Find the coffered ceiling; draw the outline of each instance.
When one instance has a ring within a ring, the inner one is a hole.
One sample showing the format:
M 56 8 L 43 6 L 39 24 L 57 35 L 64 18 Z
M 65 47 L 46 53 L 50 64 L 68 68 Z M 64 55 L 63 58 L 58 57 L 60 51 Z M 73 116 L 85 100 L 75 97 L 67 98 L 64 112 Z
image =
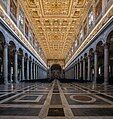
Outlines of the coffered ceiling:
M 67 53 L 71 47 L 73 43 L 76 38 L 80 28 L 82 22 L 87 12 L 88 4 L 90 0 L 19 0 L 26 14 L 32 25 L 32 27 L 39 42 L 45 53 L 46 58 L 49 59 L 65 59 Z

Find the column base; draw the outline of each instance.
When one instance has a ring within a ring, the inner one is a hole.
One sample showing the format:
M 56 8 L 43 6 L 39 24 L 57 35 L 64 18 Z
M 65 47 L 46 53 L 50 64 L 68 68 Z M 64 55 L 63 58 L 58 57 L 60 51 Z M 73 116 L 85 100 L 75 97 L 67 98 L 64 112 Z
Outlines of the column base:
M 4 82 L 5 85 L 11 84 L 9 82 L 5 81 Z
M 108 85 L 110 83 L 106 81 L 106 82 L 103 83 L 103 85 Z
M 15 83 L 19 83 L 18 79 L 17 81 L 16 79 Z
M 9 78 L 4 78 L 4 84 L 8 84 L 8 80 L 7 79 Z

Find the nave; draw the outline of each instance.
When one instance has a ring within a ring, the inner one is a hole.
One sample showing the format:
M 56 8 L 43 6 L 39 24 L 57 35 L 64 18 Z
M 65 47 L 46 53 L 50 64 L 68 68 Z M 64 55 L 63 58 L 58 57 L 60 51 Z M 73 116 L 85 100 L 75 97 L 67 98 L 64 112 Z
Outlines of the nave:
M 104 86 L 104 85 L 88 83 L 82 84 L 84 83 L 61 83 L 57 80 L 55 80 L 51 83 L 24 83 L 14 84 L 4 85 L 0 85 L 0 119 L 84 119 L 112 119 L 113 117 L 113 87 L 110 85 Z

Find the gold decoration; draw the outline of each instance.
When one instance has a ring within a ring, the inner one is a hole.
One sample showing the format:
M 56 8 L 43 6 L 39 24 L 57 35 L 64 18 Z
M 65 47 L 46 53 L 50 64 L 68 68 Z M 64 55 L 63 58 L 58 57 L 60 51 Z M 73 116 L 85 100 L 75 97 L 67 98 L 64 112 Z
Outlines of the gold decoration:
M 87 1 L 90 3 L 91 0 L 25 0 L 23 3 L 23 0 L 19 0 L 20 3 L 26 13 L 27 17 L 28 17 L 31 24 L 39 42 L 42 48 L 45 52 L 46 58 L 49 59 L 65 59 L 67 53 L 71 47 L 75 39 L 78 34 L 83 21 L 89 7 L 86 4 Z

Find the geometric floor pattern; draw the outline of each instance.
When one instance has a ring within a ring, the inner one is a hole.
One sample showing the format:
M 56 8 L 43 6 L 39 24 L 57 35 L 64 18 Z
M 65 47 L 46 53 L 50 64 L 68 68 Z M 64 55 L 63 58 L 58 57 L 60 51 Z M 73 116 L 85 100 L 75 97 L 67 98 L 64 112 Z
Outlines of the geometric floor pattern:
M 55 80 L 51 83 L 22 83 L 16 84 L 0 85 L 0 119 L 113 119 L 113 86 L 111 85 L 106 85 L 108 86 L 103 85 L 88 83 L 85 84 L 81 83 L 63 83 L 63 84 L 56 80 Z

